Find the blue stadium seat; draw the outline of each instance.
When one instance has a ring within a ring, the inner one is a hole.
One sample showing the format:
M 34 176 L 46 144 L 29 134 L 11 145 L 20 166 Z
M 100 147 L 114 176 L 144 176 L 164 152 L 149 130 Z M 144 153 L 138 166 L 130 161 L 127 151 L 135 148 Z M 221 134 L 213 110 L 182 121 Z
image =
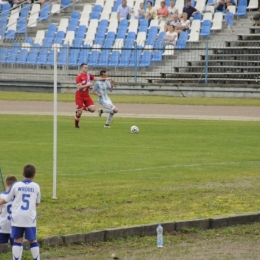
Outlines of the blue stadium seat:
M 195 19 L 193 20 L 202 20 L 202 14 L 201 13 L 198 13 L 194 14 L 193 18 Z
M 25 64 L 26 62 L 26 61 L 28 54 L 28 50 L 26 49 L 21 49 L 21 50 L 17 57 L 16 63 L 21 64 Z
M 43 42 L 43 46 L 44 45 L 48 43 L 51 45 L 53 44 L 54 38 L 50 37 L 46 37 Z
M 68 50 L 67 48 L 63 48 L 59 53 L 57 64 L 61 66 L 63 66 L 67 65 Z
M 42 20 L 47 21 L 49 19 L 50 9 L 50 4 L 48 3 L 44 3 L 42 7 L 42 8 L 39 13 L 39 17 L 38 20 L 40 21 Z
M 7 4 L 4 4 L 2 8 L 2 12 L 4 12 L 11 9 L 11 5 L 9 3 L 5 3 Z
M 125 20 L 121 20 L 119 24 L 119 27 L 124 26 L 128 27 L 128 20 L 124 19 Z
M 113 32 L 108 32 L 107 37 L 106 35 L 106 39 L 113 39 L 114 40 L 115 39 L 115 35 L 117 35 Z
M 134 45 L 134 41 L 136 40 L 132 39 L 126 39 L 124 43 L 123 49 L 132 49 Z
M 154 42 L 155 43 L 154 39 L 149 39 L 149 37 L 146 41 L 145 45 L 150 45 L 154 46 Z
M 103 19 L 103 20 L 100 21 L 99 26 L 99 27 L 102 26 L 106 27 L 107 29 L 108 25 L 108 20 Z
M 78 26 L 79 20 L 77 19 L 73 19 L 75 18 L 71 19 L 70 18 L 69 25 L 74 25 Z
M 73 25 L 69 25 L 67 29 L 67 31 L 74 31 L 75 33 L 77 26 L 76 24 L 71 24 Z
M 72 49 L 70 53 L 69 60 L 69 65 L 72 66 L 76 66 L 80 63 L 78 63 L 78 58 L 80 51 L 80 49 Z
M 90 16 L 90 20 L 95 19 L 97 19 L 98 21 L 100 14 L 101 13 L 96 12 L 92 12 Z
M 132 54 L 131 61 L 129 65 L 129 66 L 133 67 L 141 65 L 140 64 L 141 57 L 142 51 L 143 50 L 134 50 Z
M 90 47 L 88 46 L 84 46 L 84 47 L 80 53 L 79 56 L 79 61 L 80 65 L 82 63 L 87 63 L 88 61 L 88 59 L 90 51 Z
M 138 28 L 138 32 L 147 32 L 147 26 L 139 26 Z
M 104 42 L 104 38 L 95 38 L 94 43 L 95 44 L 100 44 L 98 45 L 102 46 Z
M 99 28 L 96 35 L 96 38 L 100 38 L 99 39 L 101 38 L 104 39 L 105 38 L 106 28 L 102 28 L 104 27 L 100 28 Z
M 235 14 L 233 15 L 238 16 L 245 16 L 246 14 L 246 10 L 247 6 L 245 6 L 239 5 L 237 8 L 237 10 Z
M 77 31 L 75 38 L 78 39 L 82 39 L 82 41 L 85 37 L 85 32 L 83 31 Z
M 65 32 L 61 31 L 58 31 L 55 38 L 60 38 L 64 39 L 65 35 Z
M 103 8 L 102 7 L 101 5 L 95 5 L 93 9 L 93 12 L 101 13 Z
M 143 18 L 140 22 L 140 26 L 147 26 L 148 28 L 148 20 L 144 19 Z
M 84 39 L 79 38 L 75 38 L 73 43 L 72 47 L 77 47 L 82 46 L 83 40 Z
M 105 39 L 103 44 L 103 48 L 112 48 L 114 41 L 114 39 Z
M 126 31 L 125 30 L 121 30 L 119 31 L 118 32 L 116 38 L 117 39 L 125 39 Z
M 92 50 L 89 56 L 88 65 L 93 66 L 97 66 L 99 59 L 100 51 L 98 50 Z
M 23 19 L 19 19 L 17 23 L 17 29 L 16 33 L 19 34 L 25 34 L 27 29 L 26 20 L 27 19 L 21 20 Z
M 78 28 L 77 32 L 84 32 L 85 33 L 87 29 L 85 25 L 80 25 Z
M 36 64 L 38 54 L 35 52 L 30 52 L 25 63 L 28 64 L 32 65 Z
M 6 32 L 5 39 L 10 40 L 14 40 L 16 35 L 15 33 L 17 33 L 13 30 L 9 30 Z
M 13 42 L 12 47 L 6 60 L 6 63 L 15 63 L 16 59 L 17 59 L 18 53 L 20 50 L 20 44 L 18 43 L 14 43 Z
M 57 30 L 57 25 L 55 24 L 50 24 L 48 28 L 48 31 L 52 31 L 56 32 Z
M 47 31 L 45 35 L 46 38 L 54 38 L 55 34 L 55 31 Z
M 161 50 L 156 50 L 153 54 L 151 61 L 157 61 L 155 62 L 159 61 L 162 61 L 162 57 L 163 51 Z
M 80 12 L 76 11 L 73 11 L 71 14 L 71 19 L 75 19 L 79 20 L 80 16 Z
M 247 6 L 248 4 L 247 0 L 238 0 L 238 7 L 241 6 Z
M 38 59 L 36 63 L 38 65 L 45 65 L 47 61 L 48 52 L 47 49 L 41 49 L 41 51 L 40 51 Z
M 54 50 L 51 50 L 46 62 L 47 65 L 53 65 L 54 63 Z
M 31 37 L 27 37 L 24 39 L 24 43 L 30 43 L 32 46 L 33 42 L 33 38 Z
M 100 66 L 108 66 L 109 57 L 110 51 L 108 50 L 103 50 L 101 53 L 99 63 Z
M 214 5 L 214 0 L 208 0 L 207 3 L 207 5 Z
M 27 17 L 29 13 L 30 9 L 24 8 L 23 8 L 20 13 L 20 17 L 23 18 Z
M 8 56 L 8 48 L 0 48 L 0 63 L 5 63 L 6 60 Z
M 61 3 L 61 8 L 65 8 L 69 6 L 70 4 L 70 0 L 62 0 Z
M 118 6 L 122 3 L 115 3 L 112 9 L 112 12 L 117 12 Z
M 131 52 L 133 51 L 129 50 L 123 50 L 122 53 L 120 61 L 119 66 L 128 66 L 129 64 L 129 63 L 131 56 Z
M 204 20 L 201 25 L 202 27 L 205 26 L 211 26 L 211 21 L 209 20 Z
M 135 40 L 136 38 L 136 33 L 132 32 L 129 32 L 127 35 L 127 39 L 131 39 Z
M 121 51 L 112 51 L 112 52 L 109 62 L 109 66 L 118 66 L 121 53 L 119 52 Z
M 36 43 L 32 44 L 32 45 L 30 49 L 30 54 L 33 53 L 39 54 L 38 53 L 40 50 L 40 44 Z
M 209 36 L 210 34 L 210 26 L 205 26 L 201 27 L 201 29 L 200 36 Z

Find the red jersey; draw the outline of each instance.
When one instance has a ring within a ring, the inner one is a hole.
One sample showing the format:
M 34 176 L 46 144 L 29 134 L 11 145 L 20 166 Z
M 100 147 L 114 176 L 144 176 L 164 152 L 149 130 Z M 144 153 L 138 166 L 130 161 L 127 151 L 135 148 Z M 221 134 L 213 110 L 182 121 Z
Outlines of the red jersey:
M 94 80 L 94 76 L 93 75 L 89 73 L 85 74 L 83 73 L 79 73 L 76 78 L 76 83 L 79 84 L 84 85 L 88 83 L 92 80 Z M 77 88 L 76 95 L 84 96 L 88 96 L 89 94 L 89 88 L 91 87 L 87 87 L 83 89 L 80 90 L 78 89 Z

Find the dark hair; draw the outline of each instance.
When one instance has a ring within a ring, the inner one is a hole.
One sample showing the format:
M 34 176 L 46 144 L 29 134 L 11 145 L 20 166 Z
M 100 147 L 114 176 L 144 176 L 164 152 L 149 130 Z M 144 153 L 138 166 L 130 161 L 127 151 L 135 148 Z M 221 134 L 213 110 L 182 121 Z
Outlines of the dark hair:
M 81 68 L 86 65 L 88 65 L 86 63 L 82 63 L 80 66 L 80 68 Z
M 25 166 L 24 164 L 23 173 L 24 177 L 29 178 L 33 178 L 36 172 L 36 169 L 34 165 L 30 164 L 26 164 Z
M 7 175 L 5 181 L 6 185 L 10 187 L 13 183 L 17 182 L 17 180 L 16 176 L 12 175 Z
M 149 2 L 153 7 L 153 3 L 151 1 L 147 1 L 147 5 Z
M 106 74 L 106 70 L 101 70 L 100 72 L 100 76 L 102 76 L 105 72 Z

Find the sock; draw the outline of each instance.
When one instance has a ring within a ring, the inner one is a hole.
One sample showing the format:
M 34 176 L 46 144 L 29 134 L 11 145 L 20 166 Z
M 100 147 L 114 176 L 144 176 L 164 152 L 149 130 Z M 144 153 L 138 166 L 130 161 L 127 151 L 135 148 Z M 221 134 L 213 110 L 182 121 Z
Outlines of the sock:
M 110 123 L 112 120 L 114 113 L 110 113 L 112 114 L 109 114 L 107 118 L 106 125 L 110 125 Z
M 30 248 L 33 259 L 34 260 L 40 260 L 40 257 L 39 246 L 37 242 L 32 243 L 30 244 Z
M 75 126 L 78 126 L 80 119 L 81 115 L 78 115 L 76 112 L 75 119 Z
M 13 260 L 17 260 L 21 259 L 22 254 L 21 256 L 22 251 L 21 253 L 21 248 L 22 244 L 20 243 L 14 242 L 13 245 L 12 250 Z
M 103 111 L 103 113 L 109 113 L 109 114 L 113 113 L 113 110 L 109 109 L 105 109 L 101 111 Z
M 22 260 L 23 249 L 23 245 L 22 244 L 20 249 L 21 251 L 19 260 Z

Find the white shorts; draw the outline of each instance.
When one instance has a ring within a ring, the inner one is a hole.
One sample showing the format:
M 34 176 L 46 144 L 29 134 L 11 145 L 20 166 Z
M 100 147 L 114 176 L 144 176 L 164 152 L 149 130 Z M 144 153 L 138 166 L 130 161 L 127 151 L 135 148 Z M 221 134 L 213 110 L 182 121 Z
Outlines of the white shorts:
M 115 106 L 110 102 L 102 102 L 102 104 L 101 104 L 105 109 L 114 110 Z

